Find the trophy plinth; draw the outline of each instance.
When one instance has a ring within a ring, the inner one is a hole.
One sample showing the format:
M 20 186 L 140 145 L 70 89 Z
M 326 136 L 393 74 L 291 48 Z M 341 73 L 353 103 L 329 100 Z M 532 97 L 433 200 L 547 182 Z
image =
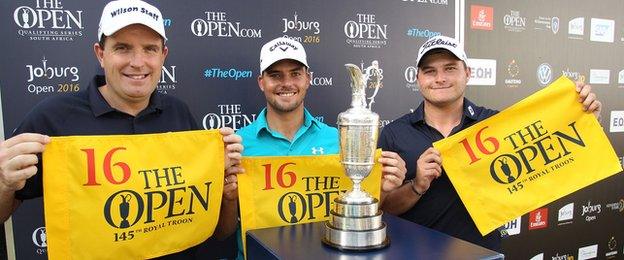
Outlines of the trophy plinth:
M 330 213 L 330 218 L 325 224 L 325 235 L 322 240 L 323 244 L 342 250 L 351 250 L 356 251 L 380 249 L 389 245 L 389 240 L 386 234 L 386 225 L 381 221 L 382 213 L 378 208 L 379 201 L 361 189 L 361 181 L 370 174 L 373 167 L 379 127 L 379 116 L 366 107 L 365 85 L 373 73 L 378 73 L 378 68 L 372 66 L 366 69 L 367 73 L 363 75 L 361 71 L 356 65 L 345 64 L 351 75 L 351 84 L 353 96 L 350 109 L 339 114 L 338 121 L 340 136 L 340 156 L 346 175 L 353 181 L 353 189 L 347 192 L 334 200 L 334 206 Z M 378 77 L 375 85 L 379 85 Z

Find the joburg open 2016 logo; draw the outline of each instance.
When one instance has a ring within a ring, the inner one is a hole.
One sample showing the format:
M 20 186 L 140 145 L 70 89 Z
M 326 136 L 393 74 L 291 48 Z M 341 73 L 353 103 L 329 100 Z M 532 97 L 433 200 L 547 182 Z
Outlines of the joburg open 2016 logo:
M 27 72 L 27 83 L 26 90 L 30 93 L 36 95 L 50 93 L 59 93 L 76 92 L 80 90 L 79 78 L 80 79 L 78 66 L 66 66 L 50 65 L 45 56 L 41 60 L 40 64 L 29 64 L 25 65 Z
M 82 29 L 84 29 L 83 22 L 82 10 L 71 11 L 65 10 L 60 0 L 35 0 L 35 7 L 29 6 L 20 6 L 13 11 L 13 19 L 15 23 L 19 28 L 16 34 L 33 41 L 73 41 L 78 37 L 83 37 Z
M 292 19 L 286 18 L 287 17 L 282 18 L 283 24 L 283 28 L 282 33 L 284 33 L 283 37 L 292 39 L 299 42 L 307 44 L 316 44 L 320 43 L 321 39 L 320 35 L 320 22 L 316 21 L 308 21 L 302 20 L 296 12 L 295 12 Z M 304 34 L 302 35 L 295 36 L 291 35 L 287 35 L 288 32 L 294 32 L 298 34 Z
M 571 146 L 586 147 L 583 137 L 576 127 L 576 122 L 568 123 L 568 128 L 553 132 L 545 129 L 542 121 L 538 120 L 517 130 L 505 136 L 500 140 L 493 136 L 484 138 L 482 135 L 488 126 L 481 128 L 476 134 L 474 141 L 466 138 L 460 142 L 463 146 L 472 164 L 482 159 L 478 156 L 477 152 L 487 155 L 493 154 L 498 151 L 501 145 L 507 145 L 512 147 L 515 152 L 501 154 L 489 161 L 489 172 L 492 180 L 507 187 L 507 191 L 511 194 L 522 190 L 527 183 L 538 180 L 543 176 L 553 173 L 571 163 L 575 161 L 574 154 L 570 150 Z M 473 142 L 476 146 L 477 150 L 473 149 Z

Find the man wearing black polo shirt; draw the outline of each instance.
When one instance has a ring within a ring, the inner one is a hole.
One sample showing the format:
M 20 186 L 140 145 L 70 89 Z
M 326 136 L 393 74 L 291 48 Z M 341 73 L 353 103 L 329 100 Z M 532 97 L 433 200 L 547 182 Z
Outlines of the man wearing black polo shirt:
M 121 1 L 108 2 L 103 11 L 98 30 L 99 42 L 94 44 L 94 52 L 105 74 L 95 76 L 85 91 L 70 95 L 59 95 L 44 100 L 33 109 L 14 132 L 14 136 L 0 144 L 0 219 L 3 223 L 23 200 L 42 196 L 42 174 L 35 174 L 41 169 L 40 156 L 49 140 L 49 136 L 138 134 L 170 132 L 200 129 L 185 103 L 169 95 L 163 95 L 155 91 L 168 50 L 165 44 L 166 39 L 161 12 L 157 8 L 142 1 Z M 233 133 L 232 129 L 220 129 L 226 146 L 225 155 L 226 179 L 219 222 L 214 236 L 221 238 L 233 233 L 236 227 L 237 206 L 235 183 L 228 184 L 228 178 L 234 178 L 242 149 L 241 138 Z M 194 258 L 195 248 L 191 248 L 166 258 L 185 259 Z
M 414 222 L 499 252 L 501 251 L 501 236 L 499 232 L 494 231 L 484 236 L 480 234 L 441 165 L 442 159 L 439 151 L 432 147 L 432 143 L 462 130 L 497 113 L 497 111 L 478 106 L 464 97 L 466 86 L 471 73 L 466 64 L 467 58 L 462 45 L 454 39 L 442 35 L 430 39 L 421 46 L 416 60 L 418 85 L 424 100 L 415 111 L 396 120 L 384 127 L 379 138 L 378 146 L 384 150 L 395 151 L 403 158 L 407 165 L 406 182 L 398 189 L 387 195 L 384 207 L 386 212 L 397 215 Z M 586 111 L 593 112 L 598 116 L 602 105 L 591 91 L 591 86 L 577 83 L 577 90 Z

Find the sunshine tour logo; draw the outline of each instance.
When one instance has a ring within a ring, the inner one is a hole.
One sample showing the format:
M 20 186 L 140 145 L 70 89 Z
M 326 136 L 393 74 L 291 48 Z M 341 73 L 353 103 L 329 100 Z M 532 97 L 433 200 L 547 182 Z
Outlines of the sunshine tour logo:
M 575 161 L 573 154 L 570 150 L 571 146 L 585 147 L 585 143 L 574 122 L 568 123 L 567 128 L 560 131 L 550 132 L 544 128 L 542 121 L 538 120 L 505 136 L 503 140 L 513 148 L 514 152 L 499 155 L 490 161 L 489 173 L 494 181 L 507 186 L 508 193 L 512 194 L 522 189 L 527 182 L 537 181 L 546 174 L 551 174 Z M 492 154 L 500 149 L 500 141 L 494 137 L 481 138 L 482 132 L 488 128 L 488 125 L 479 130 L 475 137 L 475 143 L 478 151 L 486 155 Z M 463 139 L 461 142 L 470 158 L 472 164 L 482 159 L 477 156 L 468 139 Z
M 173 166 L 150 169 L 141 169 L 132 174 L 131 166 L 125 162 L 112 162 L 113 155 L 128 150 L 124 147 L 116 147 L 106 152 L 102 165 L 96 166 L 96 149 L 80 149 L 86 154 L 87 162 L 87 181 L 83 186 L 88 187 L 100 187 L 103 180 L 96 173 L 96 169 L 103 169 L 104 181 L 114 185 L 124 184 L 133 176 L 140 176 L 144 184 L 142 190 L 122 189 L 111 194 L 106 200 L 103 206 L 103 216 L 108 224 L 113 227 L 124 231 L 114 234 L 114 241 L 132 240 L 138 234 L 151 232 L 165 227 L 187 223 L 191 223 L 196 212 L 207 212 L 209 208 L 209 196 L 212 182 L 205 182 L 202 186 L 186 185 L 183 168 L 179 166 Z M 127 230 L 138 223 L 145 224 L 142 228 Z M 113 174 L 113 166 L 117 167 L 122 172 Z M 157 217 L 164 215 L 163 219 Z
M 277 213 L 282 221 L 293 224 L 298 223 L 304 220 L 314 220 L 318 218 L 325 218 L 329 216 L 331 208 L 331 202 L 340 194 L 346 192 L 346 190 L 341 190 L 339 186 L 341 177 L 333 176 L 311 176 L 297 177 L 297 173 L 288 169 L 296 165 L 294 162 L 289 162 L 279 165 L 275 170 L 272 164 L 264 164 L 265 186 L 262 190 L 271 190 L 277 188 L 287 189 L 294 186 L 297 181 L 303 181 L 305 188 L 304 192 L 291 191 L 284 194 L 279 198 L 277 206 Z M 323 216 L 315 215 L 315 209 L 322 208 Z

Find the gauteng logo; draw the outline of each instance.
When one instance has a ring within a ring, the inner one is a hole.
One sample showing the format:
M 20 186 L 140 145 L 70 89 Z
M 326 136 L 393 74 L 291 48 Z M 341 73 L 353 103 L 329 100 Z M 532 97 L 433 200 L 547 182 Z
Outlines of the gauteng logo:
M 218 37 L 233 38 L 231 37 L 240 38 L 262 38 L 262 30 L 260 29 L 241 26 L 241 22 L 239 21 L 232 22 L 228 20 L 226 12 L 212 11 L 206 11 L 206 18 L 197 18 L 191 22 L 191 31 L 195 36 L 202 37 Z
M 356 19 L 347 21 L 344 26 L 344 33 L 347 38 L 346 43 L 355 48 L 379 48 L 387 46 L 387 24 L 378 24 L 375 14 L 370 14 L 356 13 Z
M 17 34 L 29 40 L 36 41 L 73 41 L 78 37 L 83 37 L 82 29 L 84 29 L 83 22 L 82 10 L 71 11 L 65 9 L 60 0 L 50 0 L 42 1 L 36 0 L 34 6 L 21 6 L 15 9 L 13 13 L 13 19 L 15 23 L 19 28 Z
M 517 60 L 513 59 L 509 63 L 507 67 L 507 71 L 509 78 L 505 79 L 505 83 L 507 87 L 509 87 L 513 88 L 518 87 L 522 84 L 522 80 L 518 77 L 520 72 L 519 66 L 516 61 Z

